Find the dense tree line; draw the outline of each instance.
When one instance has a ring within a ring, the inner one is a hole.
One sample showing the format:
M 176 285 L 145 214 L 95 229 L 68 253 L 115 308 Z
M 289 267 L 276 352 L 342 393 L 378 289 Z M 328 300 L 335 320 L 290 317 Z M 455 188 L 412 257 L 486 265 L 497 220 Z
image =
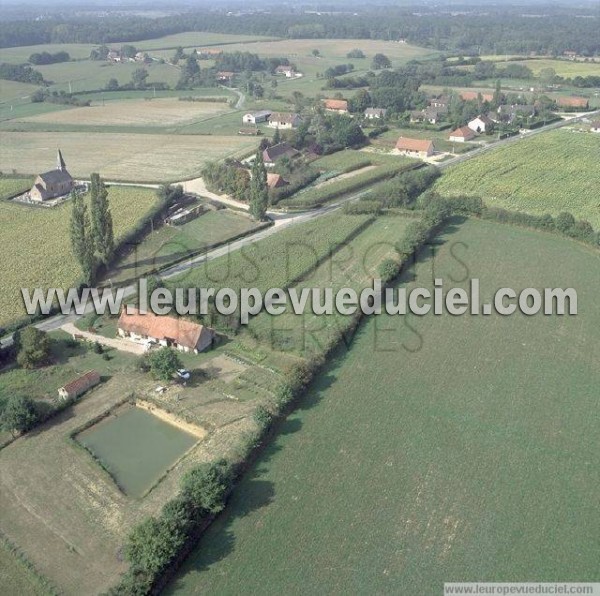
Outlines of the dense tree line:
M 576 15 L 561 7 L 544 6 L 544 15 L 534 19 L 521 16 L 527 12 L 540 14 L 539 6 L 526 7 L 522 6 L 496 8 L 486 7 L 486 15 L 477 15 L 477 9 L 471 6 L 464 13 L 450 17 L 443 11 L 418 14 L 408 7 L 370 6 L 367 11 L 363 5 L 354 7 L 361 18 L 351 15 L 306 14 L 280 7 L 266 18 L 263 14 L 245 14 L 238 17 L 228 16 L 226 11 L 199 11 L 153 19 L 142 19 L 135 17 L 76 18 L 70 19 L 66 17 L 5 22 L 0 24 L 0 47 L 6 47 L 52 43 L 112 43 L 124 40 L 134 41 L 154 38 L 186 31 L 204 31 L 224 33 L 260 35 L 294 38 L 337 38 L 405 40 L 447 52 L 471 54 L 486 53 L 530 53 L 560 55 L 567 50 L 573 50 L 583 55 L 592 56 L 600 51 L 596 20 L 591 18 L 578 18 L 586 12 L 582 7 Z
M 66 62 L 70 61 L 70 55 L 65 51 L 60 51 L 55 53 L 51 53 L 44 51 L 40 53 L 32 53 L 28 60 L 31 64 L 38 65 L 44 65 L 57 63 Z
M 6 63 L 0 63 L 0 79 L 2 79 L 38 85 L 44 85 L 45 83 L 43 76 L 39 71 L 35 70 L 30 65 L 18 65 Z

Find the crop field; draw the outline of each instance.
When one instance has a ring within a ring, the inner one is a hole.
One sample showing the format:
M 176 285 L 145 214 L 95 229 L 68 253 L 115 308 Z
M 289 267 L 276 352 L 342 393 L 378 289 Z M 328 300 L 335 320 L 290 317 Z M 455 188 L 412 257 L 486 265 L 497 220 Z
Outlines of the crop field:
M 561 238 L 487 222 L 474 221 L 448 228 L 436 255 L 435 274 L 445 279 L 481 278 L 482 297 L 499 287 L 577 287 L 580 298 L 578 317 L 456 317 L 444 315 L 406 318 L 383 315 L 369 319 L 347 353 L 343 350 L 313 385 L 298 410 L 282 425 L 280 434 L 238 486 L 225 511 L 208 530 L 166 593 L 231 593 L 242 584 L 248 593 L 361 593 L 440 594 L 443 581 L 600 581 L 596 550 L 600 521 L 595 510 L 600 454 L 589 447 L 600 440 L 600 430 L 593 416 L 600 379 L 596 348 L 600 339 L 600 314 L 593 299 L 600 291 L 600 261 L 598 252 Z M 432 263 L 425 259 L 418 264 L 411 286 L 432 288 Z M 544 253 L 544 260 L 526 257 Z
M 227 287 L 238 291 L 243 287 L 255 287 L 264 292 L 271 287 L 285 288 L 294 280 L 298 279 L 319 264 L 319 260 L 323 258 L 354 234 L 369 220 L 368 216 L 359 216 L 331 214 L 310 222 L 284 230 L 263 240 L 209 262 L 169 281 L 169 285 L 177 287 L 183 284 L 188 287 Z
M 294 286 L 299 292 L 304 288 L 323 288 L 330 287 L 335 292 L 343 288 L 351 288 L 359 292 L 366 287 L 371 286 L 373 278 L 378 278 L 378 266 L 385 258 L 398 258 L 394 246 L 401 238 L 410 219 L 395 215 L 378 217 L 362 232 L 347 242 Z M 250 321 L 249 328 L 251 335 L 264 343 L 271 343 L 271 348 L 302 355 L 321 350 L 331 340 L 334 333 L 340 330 L 345 331 L 346 317 L 336 314 L 315 316 L 311 311 L 299 316 L 291 313 L 291 306 L 288 300 L 287 306 L 290 312 L 275 317 L 263 311 Z
M 25 315 L 19 288 L 71 287 L 79 279 L 79 269 L 71 252 L 69 234 L 69 224 L 71 205 L 67 202 L 55 208 L 45 208 L 22 205 L 11 202 L 1 202 L 0 207 L 0 224 L 4 245 L 4 257 L 0 264 L 0 325 Z M 110 187 L 109 196 L 116 237 L 121 237 L 137 223 L 150 209 L 156 201 L 155 192 L 150 189 L 140 188 Z
M 175 98 L 151 99 L 111 102 L 107 105 L 96 104 L 89 107 L 83 107 L 48 113 L 27 118 L 26 121 L 31 122 L 58 124 L 67 124 L 95 126 L 169 126 L 183 124 L 226 113 L 229 109 L 227 102 L 198 102 L 180 101 Z
M 134 251 L 128 254 L 109 275 L 112 282 L 118 284 L 125 283 L 135 277 L 141 276 L 158 267 L 164 267 L 170 262 L 207 247 L 227 240 L 241 233 L 251 230 L 256 227 L 256 223 L 246 216 L 226 209 L 213 212 L 210 211 L 191 221 L 181 226 L 164 226 L 149 235 L 137 246 Z
M 578 218 L 588 220 L 596 229 L 600 228 L 600 180 L 595 173 L 597 169 L 597 157 L 600 153 L 600 136 L 592 134 L 563 129 L 542 134 L 498 149 L 448 169 L 436 183 L 435 190 L 447 196 L 464 194 L 481 197 L 488 205 L 537 214 L 549 213 L 555 216 L 562 211 L 568 211 Z
M 30 132 L 26 133 L 2 132 L 4 146 L 0 156 L 0 171 L 11 171 L 14 167 L 20 172 L 36 172 L 45 171 L 52 167 L 56 147 L 60 147 L 67 162 L 69 170 L 73 176 L 85 179 L 94 171 L 98 171 L 107 179 L 126 181 L 159 183 L 197 177 L 205 162 L 249 152 L 257 145 L 257 140 L 242 137 L 213 135 L 209 136 L 70 132 Z
M 324 186 L 310 186 L 295 194 L 292 198 L 281 201 L 279 205 L 292 208 L 307 208 L 325 204 L 350 194 L 360 192 L 370 185 L 388 178 L 406 169 L 412 168 L 419 161 L 408 157 L 398 156 L 395 164 L 380 165 L 374 168 L 366 168 L 350 177 L 341 177 L 337 179 L 333 179 Z

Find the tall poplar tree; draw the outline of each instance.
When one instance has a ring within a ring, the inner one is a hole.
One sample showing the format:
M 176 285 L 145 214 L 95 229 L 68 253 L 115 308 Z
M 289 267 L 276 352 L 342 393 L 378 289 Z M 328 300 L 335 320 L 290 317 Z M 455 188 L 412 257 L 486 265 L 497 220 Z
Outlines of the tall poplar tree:
M 108 191 L 102 179 L 97 173 L 92 173 L 91 178 L 90 194 L 91 196 L 91 225 L 93 244 L 95 250 L 101 263 L 107 265 L 110 261 L 114 253 L 114 240 L 113 223 L 108 198 Z
M 268 205 L 268 196 L 267 175 L 261 151 L 259 150 L 254 161 L 252 168 L 252 175 L 249 188 L 249 211 L 253 218 L 259 221 L 264 220 Z
M 90 219 L 87 211 L 87 207 L 80 193 L 74 190 L 72 193 L 73 204 L 70 225 L 70 234 L 72 249 L 74 255 L 81 267 L 83 280 L 87 284 L 91 284 L 93 280 L 95 267 L 94 246 L 92 235 Z

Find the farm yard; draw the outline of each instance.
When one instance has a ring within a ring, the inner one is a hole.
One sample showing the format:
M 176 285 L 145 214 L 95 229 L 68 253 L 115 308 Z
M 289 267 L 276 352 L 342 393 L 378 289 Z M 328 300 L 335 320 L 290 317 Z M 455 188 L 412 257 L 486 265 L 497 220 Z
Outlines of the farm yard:
M 71 287 L 78 282 L 79 270 L 71 251 L 69 232 L 69 219 L 71 206 L 68 202 L 54 208 L 42 208 L 3 201 L 0 205 L 0 228 L 3 232 L 4 256 L 0 265 L 0 326 L 25 315 L 20 292 L 21 288 Z M 115 225 L 115 235 L 117 239 L 133 228 L 140 219 L 152 208 L 156 201 L 155 191 L 151 189 L 128 187 L 110 187 L 109 198 Z M 4 188 L 4 178 L 0 183 L 0 188 Z
M 549 213 L 554 216 L 563 211 L 568 211 L 578 218 L 588 220 L 596 230 L 600 228 L 600 180 L 597 175 L 597 157 L 600 153 L 600 136 L 563 128 L 511 144 L 449 168 L 436 183 L 435 189 L 444 196 L 468 195 L 481 197 L 488 205 L 537 214 Z
M 229 593 L 242 583 L 246 591 L 273 594 L 307 592 L 437 593 L 448 579 L 500 581 L 533 577 L 540 581 L 599 581 L 595 546 L 600 527 L 593 512 L 600 459 L 588 446 L 600 439 L 598 426 L 589 414 L 595 407 L 600 376 L 595 355 L 600 336 L 600 318 L 593 298 L 600 290 L 600 266 L 596 252 L 567 240 L 488 222 L 471 222 L 450 226 L 442 236 L 436 259 L 436 276 L 457 279 L 480 277 L 483 295 L 510 281 L 512 287 L 577 287 L 581 298 L 579 317 L 389 317 L 370 317 L 348 351 L 343 350 L 311 387 L 297 411 L 283 423 L 278 436 L 236 489 L 224 514 L 211 526 L 166 593 Z M 405 282 L 414 287 L 431 287 L 431 263 L 424 258 Z M 564 544 L 570 544 L 577 557 L 564 557 Z M 530 254 L 545 254 L 544 260 L 528 260 Z
M 236 155 L 245 155 L 255 150 L 256 140 L 241 137 L 212 135 L 207 136 L 71 132 L 32 132 L 24 133 L 2 132 L 4 146 L 0 156 L 0 170 L 7 171 L 17 167 L 20 172 L 33 172 L 46 171 L 51 164 L 49 160 L 59 145 L 68 162 L 72 176 L 85 179 L 95 170 L 108 180 L 156 183 L 181 180 L 198 176 L 205 162 Z

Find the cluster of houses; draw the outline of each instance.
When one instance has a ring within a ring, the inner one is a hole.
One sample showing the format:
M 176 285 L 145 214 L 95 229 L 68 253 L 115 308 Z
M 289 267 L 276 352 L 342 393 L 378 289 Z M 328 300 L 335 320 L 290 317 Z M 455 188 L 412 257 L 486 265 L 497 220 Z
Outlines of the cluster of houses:
M 295 129 L 301 124 L 302 120 L 299 114 L 286 112 L 274 112 L 267 110 L 262 110 L 254 112 L 250 112 L 243 115 L 242 120 L 243 124 L 253 124 L 266 123 L 269 127 L 283 129 Z
M 125 56 L 121 50 L 113 49 L 109 49 L 106 58 L 107 62 L 118 63 L 133 62 L 144 63 L 148 63 L 152 62 L 152 59 L 147 52 L 138 52 L 132 57 Z

